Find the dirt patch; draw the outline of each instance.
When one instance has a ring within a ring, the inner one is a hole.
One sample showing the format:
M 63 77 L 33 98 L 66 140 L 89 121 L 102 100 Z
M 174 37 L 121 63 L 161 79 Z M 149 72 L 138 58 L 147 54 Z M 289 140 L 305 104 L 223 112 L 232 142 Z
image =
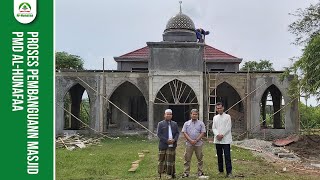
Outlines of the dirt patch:
M 292 143 L 285 147 L 287 149 L 294 152 L 295 153 L 303 160 L 309 160 L 316 161 L 320 162 L 320 135 L 303 135 L 305 136 L 301 136 L 297 142 Z
M 271 141 L 267 141 L 256 139 L 248 139 L 241 141 L 234 141 L 234 145 L 246 149 L 251 150 L 253 154 L 263 157 L 267 162 L 273 165 L 277 168 L 279 172 L 298 172 L 302 174 L 306 174 L 318 176 L 320 175 L 320 158 L 320 135 L 314 136 L 301 136 L 297 142 L 292 143 L 285 147 L 277 147 L 273 146 Z M 280 158 L 279 153 L 283 153 L 293 155 L 295 158 Z

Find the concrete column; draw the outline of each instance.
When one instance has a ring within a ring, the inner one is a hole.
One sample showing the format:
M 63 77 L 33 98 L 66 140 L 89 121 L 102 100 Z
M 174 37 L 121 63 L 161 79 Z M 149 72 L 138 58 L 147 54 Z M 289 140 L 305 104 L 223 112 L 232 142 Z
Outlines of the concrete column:
M 268 91 L 266 90 L 263 95 L 261 100 L 262 106 L 262 107 L 260 111 L 261 111 L 263 120 L 266 120 L 266 108 L 265 110 L 266 106 L 266 102 L 268 93 Z M 268 127 L 266 125 L 266 121 L 263 122 L 263 127 Z
M 90 129 L 88 130 L 92 133 L 96 133 L 100 131 L 100 104 L 101 106 L 99 96 L 97 93 L 91 96 L 94 98 L 90 99 L 90 121 L 89 123 L 90 127 L 94 129 L 96 131 L 94 131 Z
M 246 101 L 246 124 L 247 122 L 246 127 L 248 132 L 249 131 L 250 134 L 251 128 L 251 101 L 252 97 L 251 96 L 247 96 Z M 247 91 L 246 89 L 247 94 L 245 95 L 247 95 L 251 92 L 250 89 L 251 91 L 250 86 L 251 88 L 250 83 L 250 75 L 248 71 L 247 76 L 246 84 L 247 86 Z
M 153 132 L 154 132 L 154 105 L 152 101 L 149 101 L 148 110 L 148 129 Z M 152 134 L 150 132 L 149 135 L 149 139 L 152 138 Z
M 154 132 L 154 111 L 153 94 L 153 78 L 151 74 L 149 74 L 149 94 L 148 111 L 148 129 L 153 132 Z M 154 136 L 150 133 L 148 135 L 149 140 L 150 139 Z
M 203 107 L 204 109 L 204 104 L 203 100 L 204 96 L 203 81 L 203 74 L 201 74 L 199 78 L 201 79 L 199 79 L 200 81 L 200 86 L 199 90 L 200 89 L 198 101 L 199 103 L 199 118 L 200 120 L 204 120 L 204 112 Z
M 105 105 L 105 100 L 103 96 L 105 95 L 105 91 L 104 86 L 105 88 L 104 83 L 105 85 L 104 79 L 104 75 L 103 73 L 102 78 L 100 78 L 99 98 L 100 106 L 98 107 L 99 111 L 99 126 L 98 128 L 100 132 L 103 132 L 104 130 L 104 126 L 105 108 L 104 109 Z
M 298 111 L 299 113 L 298 107 L 298 103 L 297 105 L 298 100 L 295 100 L 285 108 L 284 109 L 285 117 L 284 121 L 285 123 L 284 125 L 285 131 L 290 133 L 294 132 L 298 132 L 299 124 L 299 116 Z M 291 102 L 292 99 L 289 97 L 284 96 L 285 101 L 285 105 L 287 105 L 287 103 Z
M 294 101 L 290 107 L 291 107 L 290 110 L 290 114 L 294 115 L 292 116 L 294 117 L 290 118 L 293 122 L 292 124 L 296 127 L 293 128 L 296 133 L 298 133 L 300 129 L 300 114 L 299 116 L 300 111 L 299 106 L 300 102 L 299 104 L 300 100 L 298 99 L 294 100 Z M 287 119 L 289 119 L 288 117 Z
M 65 106 L 64 105 L 63 100 L 59 100 L 55 102 L 58 104 L 56 105 L 55 124 L 55 134 L 58 135 L 63 133 L 64 125 L 64 110 L 61 108 Z

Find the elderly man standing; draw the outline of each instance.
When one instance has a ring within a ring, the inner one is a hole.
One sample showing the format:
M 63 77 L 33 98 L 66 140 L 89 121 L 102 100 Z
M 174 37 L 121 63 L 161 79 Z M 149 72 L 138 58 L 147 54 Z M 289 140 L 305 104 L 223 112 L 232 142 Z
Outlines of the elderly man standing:
M 213 123 L 212 128 L 214 135 L 214 142 L 216 146 L 216 151 L 218 159 L 218 169 L 220 173 L 224 173 L 223 162 L 223 153 L 224 155 L 226 167 L 226 173 L 227 173 L 226 177 L 231 178 L 232 176 L 232 167 L 231 160 L 230 145 L 232 142 L 231 127 L 231 119 L 230 115 L 224 113 L 224 108 L 222 103 L 219 101 L 216 105 L 216 109 L 219 115 L 215 115 L 213 119 Z
M 165 112 L 164 116 L 164 120 L 159 122 L 157 128 L 157 135 L 160 139 L 159 143 L 159 147 L 158 172 L 161 179 L 161 174 L 166 172 L 167 174 L 172 176 L 172 178 L 176 178 L 175 171 L 175 160 L 177 143 L 179 136 L 179 132 L 177 123 L 174 121 L 172 121 L 172 110 L 168 108 Z
M 183 177 L 189 177 L 191 159 L 193 154 L 194 151 L 198 161 L 198 176 L 200 176 L 204 175 L 203 172 L 203 154 L 202 149 L 203 143 L 202 138 L 204 135 L 206 131 L 203 121 L 198 120 L 198 110 L 196 109 L 192 109 L 190 114 L 191 118 L 191 119 L 184 123 L 184 125 L 182 131 L 186 139 L 186 145 L 184 157 L 185 161 L 184 166 L 184 172 Z

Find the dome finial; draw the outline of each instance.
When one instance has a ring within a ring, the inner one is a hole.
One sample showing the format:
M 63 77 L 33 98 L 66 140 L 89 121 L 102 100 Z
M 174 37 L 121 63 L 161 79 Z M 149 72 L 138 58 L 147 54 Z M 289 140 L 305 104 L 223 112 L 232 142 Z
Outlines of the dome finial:
M 179 1 L 180 5 L 180 14 L 182 14 L 182 8 L 181 7 L 182 1 Z

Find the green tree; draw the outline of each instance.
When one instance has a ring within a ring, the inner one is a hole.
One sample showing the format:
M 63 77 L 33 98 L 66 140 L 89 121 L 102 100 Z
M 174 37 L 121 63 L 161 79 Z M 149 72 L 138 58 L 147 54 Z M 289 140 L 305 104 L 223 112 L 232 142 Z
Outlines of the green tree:
M 64 127 L 67 129 L 70 129 L 72 126 L 72 121 L 71 123 L 72 116 L 71 113 L 70 115 L 72 102 L 71 97 L 69 92 L 68 92 L 65 97 L 64 100 L 64 108 L 69 111 L 69 112 L 65 112 L 67 111 L 64 112 L 65 123 Z M 82 99 L 80 106 L 80 114 L 79 119 L 84 122 L 84 123 L 89 124 L 90 115 L 89 110 L 90 112 L 90 105 L 89 98 L 84 98 L 86 99 Z M 87 126 L 85 124 L 81 123 L 80 124 L 80 129 L 85 129 Z M 75 121 L 77 121 L 76 119 Z
M 300 45 L 307 44 L 312 38 L 320 33 L 320 2 L 314 5 L 311 5 L 305 9 L 300 8 L 295 11 L 297 12 L 290 14 L 297 17 L 299 18 L 294 22 L 289 25 L 289 31 L 296 36 L 295 43 L 295 44 Z
M 297 37 L 295 41 L 296 44 L 304 46 L 302 57 L 298 57 L 293 60 L 294 62 L 292 66 L 286 69 L 286 70 L 282 77 L 289 77 L 289 75 L 294 75 L 291 81 L 289 91 L 290 95 L 294 97 L 298 97 L 302 93 L 315 96 L 320 100 L 320 2 L 315 5 L 311 5 L 307 8 L 303 10 L 302 9 L 298 9 L 295 15 L 299 17 L 298 20 L 289 25 L 289 31 Z
M 317 107 L 307 106 L 304 104 L 300 102 L 299 106 L 300 114 L 300 124 L 302 129 L 306 129 L 307 130 L 311 128 L 320 128 L 320 107 Z
M 79 117 L 84 123 L 89 124 L 90 115 L 89 113 L 90 109 L 90 105 L 89 100 L 87 97 L 86 99 L 82 99 L 81 105 L 80 108 L 80 117 Z M 85 124 L 81 123 L 80 127 L 81 125 L 80 129 L 83 129 L 87 127 Z
M 294 63 L 293 68 L 296 72 L 297 71 L 301 72 L 301 77 L 299 82 L 301 89 L 304 93 L 314 95 L 320 98 L 320 45 L 320 34 L 317 34 L 319 35 L 313 37 L 310 41 L 305 48 L 302 56 L 299 60 Z
M 64 124 L 65 122 L 64 127 L 66 129 L 70 129 L 71 127 L 71 114 L 67 113 L 69 112 L 64 111 Z M 71 112 L 71 97 L 69 92 L 65 95 L 64 100 L 64 108 L 70 112 Z
M 255 61 L 251 61 L 245 62 L 246 63 L 242 66 L 241 71 L 247 71 L 249 69 L 251 71 L 274 71 L 273 64 L 274 63 L 272 63 L 268 60 L 260 60 L 259 62 Z
M 320 97 L 320 2 L 315 5 L 311 5 L 307 8 L 303 10 L 299 8 L 296 12 L 295 16 L 299 17 L 299 19 L 289 25 L 289 31 L 295 35 L 296 35 L 295 44 L 300 46 L 304 46 L 302 56 L 293 59 L 293 65 L 285 70 L 282 76 L 282 79 L 287 78 L 291 79 L 290 86 L 288 91 L 291 97 L 295 98 L 300 97 L 301 94 L 305 94 L 307 96 L 314 95 L 319 101 Z M 302 129 L 306 129 L 309 134 L 312 128 L 319 128 L 320 124 L 320 107 L 307 107 L 303 104 L 299 104 L 300 110 L 300 121 Z
M 83 70 L 83 60 L 80 56 L 76 55 L 73 55 L 66 52 L 57 52 L 55 53 L 56 59 L 55 57 L 56 63 L 56 70 L 61 69 L 72 69 Z

